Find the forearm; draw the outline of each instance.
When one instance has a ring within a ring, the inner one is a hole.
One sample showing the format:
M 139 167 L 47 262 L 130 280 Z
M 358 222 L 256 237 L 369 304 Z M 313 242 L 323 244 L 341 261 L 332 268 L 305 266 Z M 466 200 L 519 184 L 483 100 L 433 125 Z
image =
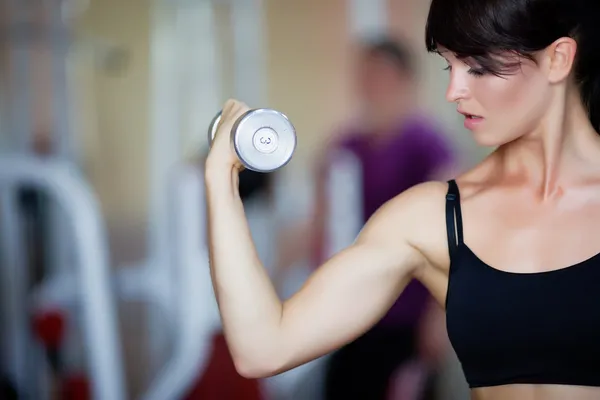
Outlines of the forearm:
M 210 266 L 213 284 L 222 319 L 224 329 L 230 350 L 239 370 L 262 368 L 256 364 L 264 363 L 267 369 L 278 351 L 278 334 L 282 310 L 282 304 L 258 256 L 253 243 L 241 200 L 238 193 L 238 174 L 236 169 L 212 168 L 207 165 L 205 181 L 206 187 Z

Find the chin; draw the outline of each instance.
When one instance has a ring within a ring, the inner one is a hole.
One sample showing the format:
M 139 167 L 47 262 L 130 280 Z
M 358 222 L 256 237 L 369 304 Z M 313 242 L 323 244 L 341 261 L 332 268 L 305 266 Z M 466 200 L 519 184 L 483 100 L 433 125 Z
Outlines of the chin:
M 503 135 L 488 131 L 486 132 L 479 131 L 477 132 L 472 132 L 473 138 L 477 145 L 484 147 L 498 147 L 505 144 L 511 142 L 515 138 L 509 138 Z

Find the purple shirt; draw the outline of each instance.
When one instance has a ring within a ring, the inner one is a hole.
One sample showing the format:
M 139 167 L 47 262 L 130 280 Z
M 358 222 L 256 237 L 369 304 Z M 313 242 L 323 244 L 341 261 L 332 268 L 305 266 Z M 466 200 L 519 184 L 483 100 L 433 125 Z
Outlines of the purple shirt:
M 357 132 L 344 135 L 337 147 L 352 151 L 362 163 L 363 175 L 363 218 L 365 222 L 384 203 L 408 188 L 433 178 L 434 173 L 444 168 L 450 168 L 453 162 L 453 152 L 447 138 L 422 118 L 412 117 L 397 126 L 395 131 L 379 142 L 373 143 L 369 134 Z M 417 324 L 426 307 L 430 294 L 420 282 L 413 280 L 405 289 L 380 324 L 389 325 L 413 325 Z

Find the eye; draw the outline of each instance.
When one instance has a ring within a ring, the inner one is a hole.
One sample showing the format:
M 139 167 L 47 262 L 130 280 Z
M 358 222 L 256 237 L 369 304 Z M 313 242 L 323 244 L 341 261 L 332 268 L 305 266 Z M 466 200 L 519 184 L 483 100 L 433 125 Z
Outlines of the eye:
M 487 71 L 483 68 L 477 68 L 469 66 L 469 68 L 467 72 L 471 75 L 476 77 L 480 77 L 485 75 Z M 453 67 L 449 64 L 444 68 L 442 69 L 445 71 L 451 71 Z
M 470 68 L 468 71 L 468 73 L 476 77 L 480 77 L 485 75 L 486 71 L 484 69 L 480 68 Z

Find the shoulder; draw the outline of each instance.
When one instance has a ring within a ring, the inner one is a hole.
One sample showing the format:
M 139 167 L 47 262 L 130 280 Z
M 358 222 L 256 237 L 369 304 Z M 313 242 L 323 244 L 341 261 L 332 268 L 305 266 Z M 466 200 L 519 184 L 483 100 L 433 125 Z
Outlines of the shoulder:
M 387 214 L 384 218 L 389 219 L 401 218 L 412 225 L 419 226 L 427 225 L 431 218 L 435 218 L 444 210 L 445 198 L 448 188 L 448 183 L 444 181 L 428 181 L 416 185 L 404 191 L 393 198 L 381 208 L 381 214 Z
M 446 270 L 449 265 L 448 240 L 446 221 L 446 196 L 449 186 L 447 181 L 429 181 L 416 185 L 394 197 L 379 208 L 367 222 L 359 236 L 359 240 L 368 241 L 384 247 L 392 252 L 402 243 L 406 243 L 419 252 L 426 259 L 428 264 L 439 270 Z M 464 203 L 465 197 L 468 201 L 490 185 L 486 184 L 494 170 L 488 159 L 483 162 L 456 178 L 461 197 L 461 203 Z
M 422 218 L 427 213 L 437 208 L 444 203 L 446 194 L 448 189 L 448 183 L 444 181 L 428 181 L 413 186 L 399 194 L 381 206 L 371 219 L 382 222 L 391 219 L 401 218 L 406 219 Z
M 361 233 L 361 237 L 366 240 L 373 240 L 392 247 L 399 245 L 399 241 L 404 241 L 424 254 L 427 258 L 438 259 L 435 255 L 440 251 L 445 252 L 446 248 L 445 207 L 445 200 L 448 189 L 448 183 L 443 181 L 429 181 L 414 186 L 393 198 L 380 207 L 367 222 Z
M 365 245 L 369 248 L 376 250 L 377 254 L 385 255 L 394 260 L 406 260 L 410 258 L 411 262 L 403 265 L 411 265 L 413 276 L 418 279 L 427 271 L 447 271 L 450 263 L 449 257 L 445 218 L 445 199 L 449 183 L 441 181 L 429 181 L 415 186 L 403 192 L 383 205 L 366 223 L 357 240 L 357 245 Z
M 435 206 L 444 201 L 448 188 L 448 182 L 444 181 L 428 181 L 413 186 L 394 197 L 385 205 L 391 210 L 397 212 L 402 209 L 409 208 L 413 211 L 426 211 Z
M 446 219 L 446 197 L 449 186 L 448 181 L 442 180 L 436 180 L 418 184 L 399 194 L 387 202 L 377 210 L 364 227 L 367 235 L 391 246 L 397 245 L 399 240 L 404 240 L 423 254 L 432 265 L 443 269 L 449 264 Z M 469 202 L 490 190 L 490 184 L 496 171 L 494 157 L 490 156 L 473 168 L 456 177 L 462 205 Z

